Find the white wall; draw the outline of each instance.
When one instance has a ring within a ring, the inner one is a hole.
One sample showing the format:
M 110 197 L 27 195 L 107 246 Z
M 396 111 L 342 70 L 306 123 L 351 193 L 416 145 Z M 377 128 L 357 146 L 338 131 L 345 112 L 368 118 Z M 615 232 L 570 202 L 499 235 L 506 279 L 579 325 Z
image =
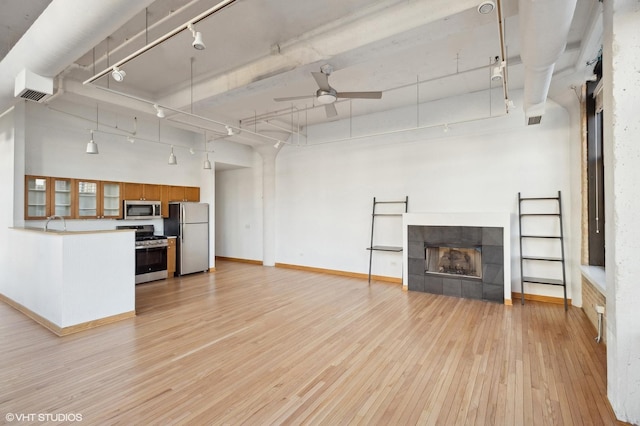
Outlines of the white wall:
M 216 205 L 215 209 L 216 219 L 216 254 L 220 256 L 256 260 L 262 260 L 263 256 L 262 189 L 262 159 L 258 153 L 253 153 L 252 160 L 252 167 L 216 172 Z
M 400 131 L 416 126 L 416 109 L 408 109 L 328 123 L 306 129 L 309 139 L 298 146 L 286 145 L 276 159 L 277 237 L 276 262 L 363 273 L 368 271 L 368 247 L 370 237 L 372 198 L 400 200 L 409 195 L 409 212 L 482 212 L 511 211 L 513 291 L 520 291 L 520 278 L 517 209 L 517 193 L 522 192 L 524 196 L 553 196 L 560 189 L 566 201 L 571 198 L 570 120 L 566 110 L 552 101 L 548 101 L 547 112 L 539 126 L 525 126 L 524 113 L 519 109 L 505 116 L 474 120 L 489 116 L 488 93 L 477 93 L 420 105 L 420 130 Z M 251 201 L 260 191 L 252 172 L 218 172 L 217 190 L 219 202 L 228 204 L 224 218 L 218 217 L 218 227 L 235 229 L 240 234 L 242 225 L 232 221 L 243 218 L 243 223 L 251 222 Z M 373 274 L 396 277 L 401 277 L 401 257 L 392 253 L 376 253 Z M 219 234 L 218 248 L 234 246 L 233 257 L 255 258 L 256 252 Z M 527 285 L 526 292 L 562 297 L 561 287 Z M 396 231 L 390 224 L 379 243 L 401 244 L 402 238 L 399 223 Z M 580 219 L 580 213 L 571 211 L 571 202 L 564 203 L 565 229 L 574 229 L 572 222 Z M 579 301 L 580 283 L 569 271 L 570 297 Z M 568 235 L 566 253 L 574 255 L 571 245 L 579 243 L 579 235 Z M 242 193 L 239 188 L 254 190 L 252 197 Z M 511 93 L 517 106 L 522 93 Z M 449 132 L 443 132 L 443 123 L 449 123 Z

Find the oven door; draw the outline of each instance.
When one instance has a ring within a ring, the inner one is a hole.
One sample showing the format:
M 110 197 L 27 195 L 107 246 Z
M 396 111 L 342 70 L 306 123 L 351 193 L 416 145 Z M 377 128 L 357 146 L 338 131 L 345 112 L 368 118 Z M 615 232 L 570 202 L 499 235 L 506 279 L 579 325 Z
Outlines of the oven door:
M 167 246 L 162 247 L 136 247 L 135 252 L 136 257 L 135 264 L 136 269 L 135 284 L 167 278 Z

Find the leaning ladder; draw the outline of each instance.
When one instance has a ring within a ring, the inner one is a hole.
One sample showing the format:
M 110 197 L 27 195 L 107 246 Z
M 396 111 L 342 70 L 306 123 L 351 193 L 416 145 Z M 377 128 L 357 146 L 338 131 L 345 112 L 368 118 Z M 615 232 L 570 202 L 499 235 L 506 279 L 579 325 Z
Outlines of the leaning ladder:
M 408 209 L 408 197 L 407 195 L 403 201 L 377 201 L 375 197 L 373 199 L 373 203 L 371 227 L 371 235 L 370 246 L 366 249 L 370 251 L 369 260 L 368 282 L 371 283 L 371 277 L 373 254 L 374 251 L 399 252 L 403 251 L 402 246 L 376 245 L 374 243 L 374 239 L 376 218 L 385 217 L 400 217 L 401 219 L 403 213 L 407 213 Z M 376 211 L 376 207 L 382 204 L 396 205 L 398 207 L 404 206 L 404 211 L 380 213 Z
M 561 196 L 561 192 L 558 191 L 557 197 L 542 197 L 524 198 L 518 192 L 519 211 L 520 251 L 521 289 L 521 303 L 524 304 L 524 283 L 533 283 L 560 286 L 563 286 L 564 298 L 564 305 L 565 311 L 568 309 L 565 266 L 564 245 L 562 217 Z M 559 235 L 552 235 L 553 232 L 531 235 L 523 235 L 522 231 L 523 227 L 523 219 L 538 219 L 544 217 L 558 218 L 559 226 Z M 529 239 L 546 239 L 558 242 L 560 256 L 551 256 L 544 254 L 523 253 L 523 242 Z M 551 262 L 560 263 L 561 267 L 561 278 L 542 278 L 525 275 L 525 267 L 530 268 L 529 263 L 534 263 L 537 262 Z M 557 202 L 557 211 L 544 211 L 544 209 L 530 212 L 525 207 L 523 210 L 523 204 L 527 203 L 529 205 L 539 202 L 547 202 L 546 207 L 549 201 L 553 202 Z

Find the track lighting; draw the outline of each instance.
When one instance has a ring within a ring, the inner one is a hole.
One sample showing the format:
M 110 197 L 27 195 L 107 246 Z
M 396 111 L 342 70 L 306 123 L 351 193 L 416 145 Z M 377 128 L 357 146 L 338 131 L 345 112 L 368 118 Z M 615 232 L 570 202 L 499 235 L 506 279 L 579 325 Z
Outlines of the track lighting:
M 235 130 L 231 127 L 227 125 L 225 127 L 226 131 L 227 129 L 227 134 L 228 136 L 232 136 L 236 134 Z
M 193 40 L 192 45 L 195 49 L 200 50 L 204 50 L 206 47 L 203 41 L 201 32 L 195 30 L 193 24 L 189 23 L 187 27 L 191 32 L 193 37 L 194 37 L 194 42 Z
M 111 74 L 113 79 L 117 82 L 122 82 L 126 76 L 126 72 L 124 70 L 120 70 L 117 66 L 114 66 Z
M 447 123 L 445 123 L 443 127 L 443 131 L 444 133 L 448 133 L 449 131 L 449 127 Z
M 97 144 L 95 142 L 93 138 L 94 131 L 92 129 L 91 132 L 91 139 L 87 144 L 86 149 L 86 153 L 89 154 L 97 154 L 99 153 Z
M 177 165 L 177 159 L 173 151 L 173 144 L 171 147 L 171 151 L 168 162 L 169 165 Z
M 189 151 L 191 155 L 194 155 L 195 153 L 194 149 L 192 148 L 190 148 Z
M 135 139 L 133 137 L 129 136 L 127 136 L 126 140 L 132 144 L 136 143 L 135 142 Z
M 274 143 L 274 148 L 277 149 L 281 146 L 281 141 L 277 141 L 275 145 Z
M 153 105 L 153 106 L 156 111 L 156 116 L 159 118 L 165 118 L 165 113 L 163 109 L 156 104 Z

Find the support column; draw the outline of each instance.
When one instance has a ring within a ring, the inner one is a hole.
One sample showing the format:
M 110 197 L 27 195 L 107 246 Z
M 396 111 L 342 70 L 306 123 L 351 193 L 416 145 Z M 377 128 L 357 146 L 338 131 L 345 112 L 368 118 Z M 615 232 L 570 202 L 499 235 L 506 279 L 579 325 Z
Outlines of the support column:
M 256 148 L 256 150 L 261 156 L 263 160 L 263 266 L 275 266 L 276 250 L 276 179 L 275 168 L 276 164 L 275 160 L 279 150 L 269 145 Z
M 637 106 L 640 94 L 640 5 L 637 0 L 604 0 L 603 76 L 604 80 L 604 140 L 605 177 L 606 257 L 605 261 L 607 293 L 607 394 L 617 418 L 635 424 L 640 424 L 640 309 L 640 261 L 640 222 L 637 217 L 640 210 L 640 194 L 637 189 L 640 178 L 640 123 Z

